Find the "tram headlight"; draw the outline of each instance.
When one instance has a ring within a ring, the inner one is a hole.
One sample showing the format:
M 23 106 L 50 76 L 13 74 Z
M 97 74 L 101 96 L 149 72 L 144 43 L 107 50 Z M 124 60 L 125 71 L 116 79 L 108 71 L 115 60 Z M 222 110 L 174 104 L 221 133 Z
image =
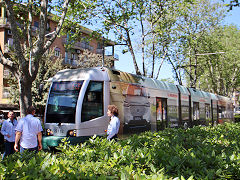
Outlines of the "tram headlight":
M 46 131 L 46 135 L 49 136 L 53 136 L 53 131 L 51 129 L 47 129 Z
M 76 137 L 76 135 L 77 131 L 75 130 L 69 130 L 68 132 L 68 136 L 72 137 Z

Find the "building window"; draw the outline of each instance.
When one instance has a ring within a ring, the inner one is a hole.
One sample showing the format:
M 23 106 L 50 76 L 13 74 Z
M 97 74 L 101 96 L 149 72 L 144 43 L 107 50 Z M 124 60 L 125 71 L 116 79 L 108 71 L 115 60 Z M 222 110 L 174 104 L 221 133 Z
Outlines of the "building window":
M 38 27 L 37 28 L 39 27 L 39 22 L 38 21 L 34 21 L 34 27 Z
M 10 97 L 10 89 L 6 87 L 3 89 L 3 94 L 2 98 L 5 99 L 11 98 Z
M 71 59 L 75 60 L 75 54 L 73 52 L 71 55 Z
M 98 42 L 97 47 L 97 49 L 102 49 L 102 43 Z
M 55 53 L 53 54 L 57 57 L 60 57 L 60 48 L 55 48 Z
M 65 59 L 64 57 L 65 63 L 68 63 L 68 53 L 69 52 L 65 51 Z
M 13 38 L 8 38 L 7 40 L 9 48 L 11 46 L 13 46 Z

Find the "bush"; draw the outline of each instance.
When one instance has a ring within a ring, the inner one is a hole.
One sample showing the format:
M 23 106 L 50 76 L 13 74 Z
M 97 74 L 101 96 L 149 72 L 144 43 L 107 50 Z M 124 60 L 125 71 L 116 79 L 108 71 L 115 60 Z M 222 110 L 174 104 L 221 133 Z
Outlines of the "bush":
M 20 178 L 29 179 L 125 179 L 182 179 L 186 178 L 191 179 L 237 179 L 240 175 L 240 156 L 239 152 L 240 124 L 226 124 L 215 127 L 200 127 L 200 126 L 185 130 L 181 129 L 168 129 L 158 132 L 146 132 L 139 135 L 134 135 L 124 140 L 110 142 L 103 138 L 93 137 L 87 142 L 74 146 L 68 144 L 66 139 L 57 149 L 61 151 L 57 153 L 40 152 L 36 155 L 27 153 L 21 155 L 17 153 L 2 162 L 0 168 L 0 175 L 2 179 Z

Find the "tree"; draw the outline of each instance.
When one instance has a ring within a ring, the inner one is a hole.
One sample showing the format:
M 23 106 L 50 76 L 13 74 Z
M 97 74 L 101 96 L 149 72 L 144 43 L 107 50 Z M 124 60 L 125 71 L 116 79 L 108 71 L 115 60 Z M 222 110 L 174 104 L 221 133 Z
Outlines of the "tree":
M 53 59 L 54 51 L 49 49 L 49 53 L 45 53 L 43 56 L 44 61 L 41 61 L 39 65 L 39 71 L 36 77 L 35 81 L 33 81 L 32 88 L 32 93 L 33 105 L 37 107 L 38 110 L 43 107 L 45 106 L 48 95 L 50 84 L 47 80 L 54 76 L 57 72 L 68 67 L 68 68 L 72 68 L 68 66 L 63 64 L 63 60 L 60 56 L 58 59 Z M 11 88 L 10 96 L 11 102 L 15 104 L 20 102 L 19 101 L 19 92 L 17 80 L 12 76 L 11 75 L 8 79 L 8 84 Z
M 225 27 L 220 27 L 212 31 L 204 37 L 206 40 L 200 43 L 199 44 L 201 52 L 217 52 L 215 53 L 205 53 L 199 54 L 198 59 L 201 66 L 198 71 L 198 76 L 200 77 L 198 82 L 199 88 L 215 93 L 226 96 L 231 96 L 240 86 L 240 54 L 239 56 L 240 43 L 238 40 L 240 37 L 240 30 L 235 26 L 223 26 Z
M 231 0 L 226 4 L 229 8 L 229 10 L 232 10 L 234 6 L 235 7 L 239 7 L 240 6 L 240 2 L 237 0 Z M 225 0 L 223 0 L 223 1 L 224 1 Z
M 159 59 L 164 59 L 166 56 L 167 48 L 170 36 L 168 36 L 168 32 L 174 24 L 174 20 L 173 17 L 177 17 L 178 7 L 179 5 L 185 1 L 178 2 L 171 0 L 172 1 L 160 0 L 162 1 L 154 0 L 149 0 L 145 1 L 141 0 L 118 0 L 120 1 L 112 0 L 91 0 L 91 7 L 87 6 L 85 10 L 87 14 L 91 14 L 91 21 L 85 22 L 88 24 L 94 24 L 94 28 L 98 31 L 107 36 L 111 34 L 115 35 L 118 45 L 124 46 L 123 53 L 129 52 L 131 54 L 136 74 L 151 77 L 158 77 L 161 66 L 161 63 L 158 63 Z M 76 20 L 79 17 L 78 8 L 82 9 L 82 5 L 78 7 L 74 7 L 74 16 L 72 15 Z M 165 35 L 162 39 L 163 43 L 155 41 L 156 33 Z M 161 23 L 161 29 L 155 29 Z M 141 64 L 137 60 L 141 58 L 142 60 Z M 162 55 L 156 55 L 160 53 Z
M 219 3 L 213 3 L 208 0 L 202 1 L 198 0 L 191 4 L 184 4 L 184 7 L 181 7 L 182 11 L 182 15 L 178 17 L 178 21 L 176 23 L 176 27 L 172 36 L 174 37 L 171 43 L 171 48 L 169 54 L 169 61 L 172 65 L 175 72 L 176 77 L 180 84 L 183 82 L 181 77 L 183 73 L 187 79 L 190 87 L 196 88 L 198 79 L 199 77 L 198 72 L 201 67 L 199 63 L 197 54 L 201 53 L 200 52 L 199 44 L 204 41 L 205 35 L 209 33 L 214 28 L 218 27 L 224 16 L 223 12 L 222 7 Z
M 11 50 L 10 57 L 8 57 L 0 50 L 0 63 L 2 64 L 13 73 L 18 82 L 20 99 L 19 101 L 21 113 L 22 117 L 26 112 L 26 108 L 32 104 L 32 88 L 33 82 L 36 78 L 38 74 L 40 64 L 43 60 L 43 55 L 50 47 L 56 38 L 59 34 L 63 24 L 69 4 L 69 0 L 55 2 L 43 0 L 39 1 L 30 0 L 22 4 L 22 0 L 16 1 L 4 0 L 3 2 L 7 12 L 8 19 L 12 33 L 13 42 L 14 46 L 10 48 Z M 58 7 L 61 12 L 61 15 L 58 20 L 58 24 L 55 31 L 54 31 L 49 39 L 46 38 L 47 18 L 51 11 Z M 33 36 L 32 29 L 33 17 L 39 17 L 39 29 L 37 33 L 37 36 Z
M 84 50 L 82 54 L 79 54 L 78 60 L 78 64 L 77 67 L 80 68 L 86 68 L 93 67 L 102 66 L 103 60 L 104 62 L 104 66 L 109 67 L 113 67 L 113 63 L 114 57 L 110 56 L 105 56 L 104 59 L 104 61 L 102 55 L 93 53 L 88 50 Z

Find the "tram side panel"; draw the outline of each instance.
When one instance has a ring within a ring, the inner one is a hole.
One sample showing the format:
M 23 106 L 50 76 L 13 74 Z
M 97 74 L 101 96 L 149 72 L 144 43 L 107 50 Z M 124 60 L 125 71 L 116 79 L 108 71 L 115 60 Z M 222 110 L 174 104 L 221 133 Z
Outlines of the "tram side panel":
M 226 114 L 227 110 L 226 112 L 227 103 L 225 99 L 221 96 L 218 96 L 218 100 L 219 98 L 218 103 L 218 122 L 219 124 L 223 124 L 226 120 Z
M 214 125 L 218 124 L 218 112 L 217 108 L 218 108 L 217 104 L 217 100 L 212 100 L 211 105 L 212 103 L 212 110 L 211 108 L 212 112 L 212 125 Z
M 227 122 L 232 122 L 234 121 L 233 116 L 233 104 L 231 100 L 232 99 L 226 98 L 228 97 L 218 96 L 218 122 L 221 124 Z
M 191 95 L 191 112 L 192 124 L 193 126 L 200 125 L 207 125 L 206 118 L 206 104 L 207 102 L 204 96 L 201 91 L 192 88 L 188 88 L 189 91 Z
M 180 126 L 185 128 L 190 127 L 191 127 L 190 114 L 190 100 L 191 100 L 189 92 L 187 88 L 183 86 L 179 85 L 177 85 L 177 86 L 179 93 L 179 120 Z
M 179 111 L 178 106 L 178 94 L 174 93 L 168 93 L 167 104 L 168 102 L 168 123 L 169 127 L 173 128 L 174 127 L 178 127 L 180 126 L 179 121 L 178 113 L 179 115 L 178 109 Z
M 117 106 L 119 111 L 119 116 L 118 116 L 120 120 L 120 124 L 119 135 L 121 135 L 123 134 L 124 118 L 124 110 L 123 105 L 125 98 L 123 94 L 122 93 L 122 89 L 125 89 L 127 87 L 127 83 L 123 83 L 118 81 L 113 81 L 115 82 L 110 82 L 109 88 L 110 98 L 109 104 L 113 104 Z
M 111 102 L 110 103 L 117 105 L 119 109 L 119 117 L 121 121 L 120 132 L 119 131 L 120 134 L 124 133 L 125 134 L 141 132 L 149 130 L 151 130 L 151 119 L 150 104 L 149 99 L 146 92 L 146 88 L 143 87 L 138 85 L 129 83 L 119 82 L 115 81 L 117 82 L 111 82 L 111 83 L 110 87 L 117 87 L 115 88 L 110 88 L 110 91 Z
M 189 117 L 190 110 L 189 107 L 189 96 L 183 95 L 181 95 L 181 106 L 180 108 L 181 112 L 182 126 L 186 128 L 191 126 L 191 123 Z
M 110 82 L 110 104 L 116 104 L 119 108 L 121 123 L 120 134 L 125 134 L 136 133 L 145 131 L 150 130 L 154 131 L 157 130 L 161 130 L 167 127 L 179 127 L 178 108 L 178 94 L 156 89 L 147 88 L 136 84 L 114 81 L 116 82 Z

